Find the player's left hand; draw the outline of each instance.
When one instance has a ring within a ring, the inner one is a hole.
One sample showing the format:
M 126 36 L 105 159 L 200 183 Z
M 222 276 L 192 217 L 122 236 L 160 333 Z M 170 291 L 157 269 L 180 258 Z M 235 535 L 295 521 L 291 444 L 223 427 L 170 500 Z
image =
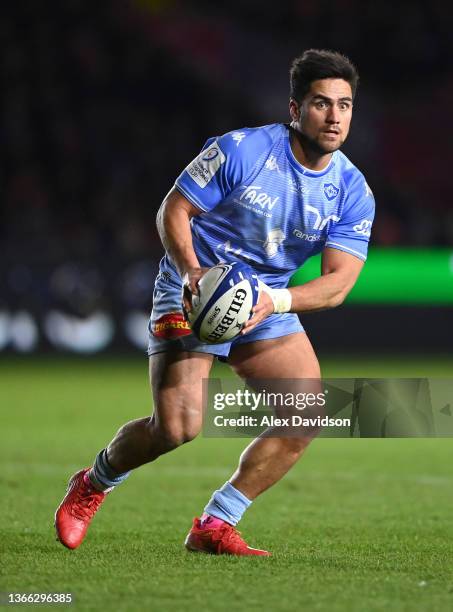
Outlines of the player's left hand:
M 261 291 L 258 302 L 252 309 L 252 317 L 245 323 L 243 328 L 241 332 L 241 335 L 247 334 L 251 331 L 260 323 L 267 317 L 274 312 L 274 306 L 273 302 L 271 298 L 265 291 Z

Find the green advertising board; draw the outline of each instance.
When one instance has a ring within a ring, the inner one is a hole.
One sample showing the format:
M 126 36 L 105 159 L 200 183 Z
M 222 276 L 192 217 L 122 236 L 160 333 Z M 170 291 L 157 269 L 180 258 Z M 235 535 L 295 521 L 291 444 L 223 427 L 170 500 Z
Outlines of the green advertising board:
M 368 259 L 355 286 L 347 298 L 346 303 L 354 304 L 425 305 L 437 306 L 453 304 L 453 249 L 380 248 L 371 248 Z M 321 255 L 310 259 L 294 273 L 289 282 L 290 287 L 300 285 L 319 276 L 321 268 Z

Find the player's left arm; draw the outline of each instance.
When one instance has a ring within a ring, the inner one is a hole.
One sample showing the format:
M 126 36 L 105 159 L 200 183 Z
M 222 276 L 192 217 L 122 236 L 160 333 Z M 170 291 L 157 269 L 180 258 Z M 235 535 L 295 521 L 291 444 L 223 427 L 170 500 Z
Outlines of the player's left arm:
M 364 261 L 353 255 L 333 248 L 325 248 L 322 254 L 321 276 L 300 286 L 289 289 L 291 296 L 291 305 L 290 312 L 302 313 L 319 311 L 336 307 L 343 303 L 348 294 L 355 284 L 364 265 Z
M 244 325 L 243 333 L 248 333 L 259 323 L 272 313 L 292 312 L 297 313 L 313 312 L 333 308 L 341 304 L 355 284 L 366 259 L 375 206 L 373 194 L 361 174 L 357 172 L 353 178 L 341 221 L 335 224 L 329 233 L 322 256 L 321 276 L 300 286 L 288 289 L 274 289 L 262 284 L 259 302 L 253 309 L 253 317 Z
M 300 313 L 316 312 L 336 307 L 343 303 L 346 297 L 353 287 L 364 265 L 364 261 L 355 256 L 340 250 L 332 248 L 326 248 L 322 254 L 321 276 L 300 286 L 287 289 L 281 289 L 273 290 L 263 286 L 258 304 L 254 308 L 253 317 L 245 324 L 243 332 L 248 333 L 259 323 L 272 313 L 276 312 L 276 301 L 282 300 L 281 311 Z M 290 304 L 289 309 L 285 308 L 284 299 Z

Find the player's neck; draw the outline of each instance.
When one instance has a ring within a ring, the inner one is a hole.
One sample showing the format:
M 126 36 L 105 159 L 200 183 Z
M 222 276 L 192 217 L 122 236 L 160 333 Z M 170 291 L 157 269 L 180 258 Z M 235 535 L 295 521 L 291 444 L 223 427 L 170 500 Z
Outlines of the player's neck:
M 300 132 L 290 126 L 290 144 L 292 152 L 296 160 L 307 169 L 315 171 L 321 171 L 328 166 L 332 157 L 332 153 L 324 154 L 318 151 L 313 150 Z

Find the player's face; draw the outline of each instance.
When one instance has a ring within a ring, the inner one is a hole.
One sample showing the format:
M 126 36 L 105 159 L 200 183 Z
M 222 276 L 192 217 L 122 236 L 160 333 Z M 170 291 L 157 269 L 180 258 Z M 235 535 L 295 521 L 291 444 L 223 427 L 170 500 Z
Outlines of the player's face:
M 313 81 L 310 88 L 299 107 L 296 101 L 292 100 L 290 106 L 290 110 L 293 121 L 293 126 L 302 136 L 306 145 L 319 154 L 324 155 L 331 153 L 340 148 L 348 135 L 352 114 L 352 90 L 348 82 L 342 79 L 332 78 Z

